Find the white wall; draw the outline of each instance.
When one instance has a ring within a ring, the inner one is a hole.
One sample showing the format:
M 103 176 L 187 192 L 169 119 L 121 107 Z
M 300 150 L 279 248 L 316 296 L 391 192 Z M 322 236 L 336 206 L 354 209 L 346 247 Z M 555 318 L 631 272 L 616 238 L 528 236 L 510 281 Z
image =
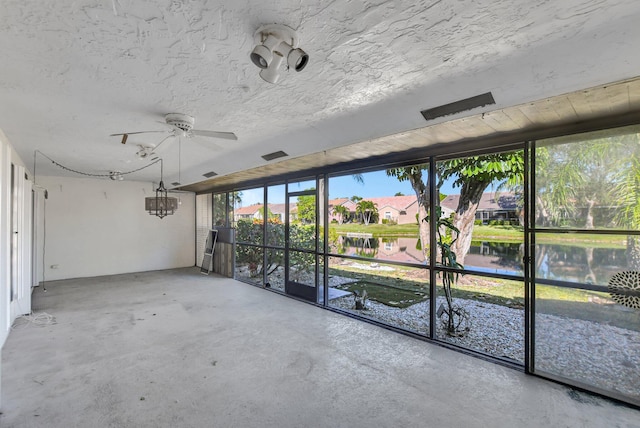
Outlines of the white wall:
M 44 270 L 45 281 L 184 267 L 195 265 L 195 194 L 179 193 L 181 204 L 175 214 L 162 219 L 148 214 L 144 209 L 144 197 L 155 196 L 152 183 L 84 178 L 36 177 L 37 185 L 47 188 L 48 196 L 45 205 L 45 218 L 46 224 Z

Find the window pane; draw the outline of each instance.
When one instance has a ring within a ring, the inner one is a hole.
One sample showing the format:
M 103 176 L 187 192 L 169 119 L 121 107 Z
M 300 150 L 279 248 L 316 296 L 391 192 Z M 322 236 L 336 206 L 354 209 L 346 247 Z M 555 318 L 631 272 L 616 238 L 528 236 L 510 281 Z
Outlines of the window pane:
M 631 230 L 638 230 L 640 226 L 637 215 L 640 189 L 637 185 L 640 169 L 640 135 L 636 126 L 553 139 L 543 140 L 537 143 L 535 154 L 536 169 L 535 174 L 535 225 L 542 227 L 566 227 L 584 229 L 607 229 L 611 228 Z
M 269 186 L 267 192 L 267 198 L 268 202 L 267 206 L 268 212 L 267 232 L 266 245 L 273 246 L 284 247 L 284 223 L 286 214 L 285 193 L 285 185 Z
M 640 318 L 638 314 L 639 309 L 621 305 L 612 300 L 609 294 L 568 288 L 542 285 L 536 285 L 535 352 L 535 370 L 574 380 L 586 385 L 621 394 L 631 399 L 636 405 L 640 404 L 640 373 L 638 366 L 640 359 Z
M 284 273 L 284 249 L 265 249 L 267 257 L 266 262 L 267 282 L 271 289 L 283 292 L 285 291 L 284 282 L 285 278 Z
M 417 220 L 425 218 L 429 204 L 428 179 L 428 165 L 421 164 L 404 167 L 329 178 L 329 205 L 327 209 L 329 221 L 329 252 L 335 254 L 344 254 L 372 259 L 424 264 L 428 263 L 429 227 L 428 223 Z
M 640 237 L 628 235 L 581 234 L 553 233 L 537 233 L 536 239 L 535 268 L 536 278 L 590 284 L 594 284 L 606 286 L 613 275 L 618 272 L 629 269 L 635 266 L 633 260 L 640 250 Z
M 227 221 L 226 214 L 227 216 L 226 208 L 227 208 L 226 204 L 227 194 L 225 193 L 218 193 L 213 195 L 213 217 L 214 225 L 218 227 L 227 227 Z
M 522 282 L 471 275 L 459 276 L 451 285 L 451 297 L 450 304 L 444 289 L 444 273 L 440 273 L 438 280 L 437 315 L 438 321 L 436 338 L 456 345 L 496 357 L 524 363 L 524 286 Z
M 438 180 L 440 187 L 439 229 L 442 233 L 442 242 L 451 245 L 451 250 L 456 256 L 456 262 L 470 270 L 511 275 L 523 275 L 524 237 L 523 219 L 524 197 L 523 187 L 524 175 L 524 151 L 518 150 L 508 152 L 487 154 L 446 160 L 437 163 Z
M 535 225 L 559 231 L 535 234 L 535 275 L 539 283 L 535 285 L 535 370 L 542 374 L 550 374 L 640 405 L 640 375 L 637 369 L 640 358 L 640 298 L 637 285 L 640 281 L 640 235 L 619 234 L 619 230 L 634 231 L 640 230 L 640 185 L 640 134 L 635 126 L 545 140 L 537 144 L 535 154 Z M 562 228 L 578 229 L 587 233 L 561 233 Z M 618 233 L 607 234 L 607 229 L 615 229 Z
M 235 279 L 236 279 L 261 285 L 263 284 L 263 249 L 260 247 L 238 244 L 236 245 L 235 264 Z
M 236 242 L 252 243 L 258 245 L 263 245 L 265 208 L 264 201 L 264 187 L 249 189 L 235 193 L 235 201 L 234 218 L 236 226 Z
M 329 262 L 329 300 L 328 305 L 350 312 L 359 316 L 372 319 L 393 326 L 425 335 L 429 335 L 429 291 L 428 270 L 424 268 L 408 267 L 387 265 L 380 263 L 357 261 L 335 257 L 330 257 Z

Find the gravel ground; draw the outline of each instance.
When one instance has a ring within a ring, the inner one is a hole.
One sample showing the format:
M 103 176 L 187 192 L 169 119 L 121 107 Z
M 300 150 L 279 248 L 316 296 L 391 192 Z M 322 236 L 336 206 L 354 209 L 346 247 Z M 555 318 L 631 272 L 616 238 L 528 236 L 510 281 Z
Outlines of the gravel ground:
M 640 400 L 640 332 L 595 322 L 540 313 L 536 318 L 536 335 L 535 362 L 538 370 L 572 379 L 607 390 L 618 392 Z M 510 359 L 520 363 L 524 363 L 524 311 L 494 304 L 454 298 L 454 303 L 464 308 L 470 314 L 470 331 L 462 337 L 449 337 L 440 322 L 437 327 L 437 337 L 441 340 L 498 357 Z M 429 301 L 422 302 L 405 309 L 394 308 L 368 300 L 366 310 L 355 310 L 352 296 L 331 300 L 330 305 L 347 310 L 358 315 L 422 334 L 428 335 Z M 437 306 L 445 300 L 437 299 Z

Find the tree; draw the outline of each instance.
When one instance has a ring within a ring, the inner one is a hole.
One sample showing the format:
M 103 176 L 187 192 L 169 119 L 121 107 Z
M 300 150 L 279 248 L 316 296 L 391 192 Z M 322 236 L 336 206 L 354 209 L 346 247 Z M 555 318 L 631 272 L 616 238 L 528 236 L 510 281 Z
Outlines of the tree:
M 535 197 L 536 215 L 536 224 L 543 226 L 560 226 L 566 223 L 575 227 L 582 227 L 586 229 L 594 229 L 599 223 L 612 221 L 607 215 L 597 217 L 595 208 L 616 206 L 618 197 L 612 190 L 623 177 L 620 173 L 628 170 L 633 144 L 629 145 L 628 136 L 616 136 L 582 141 L 578 143 L 543 145 L 536 148 L 536 193 Z
M 339 225 L 340 224 L 344 224 L 342 223 L 348 218 L 349 214 L 349 209 L 342 205 L 338 205 L 333 208 L 333 214 L 337 216 Z
M 636 133 L 625 136 L 623 141 L 627 147 L 628 152 L 618 170 L 619 178 L 612 192 L 621 208 L 616 216 L 616 220 L 620 227 L 636 230 L 640 227 L 640 136 Z M 634 235 L 628 235 L 627 240 L 627 264 L 630 269 L 640 270 L 640 236 Z
M 441 162 L 438 168 L 440 182 L 451 178 L 455 179 L 454 186 L 461 188 L 458 205 L 453 220 L 453 226 L 459 231 L 458 238 L 452 245 L 452 251 L 457 255 L 459 263 L 464 264 L 464 259 L 470 247 L 476 212 L 483 193 L 490 184 L 498 184 L 498 188 L 506 186 L 516 187 L 524 181 L 524 160 L 522 151 L 502 153 L 458 158 Z
M 429 247 L 429 226 L 423 219 L 427 218 L 427 214 L 430 207 L 428 177 L 428 164 L 421 164 L 408 167 L 396 168 L 385 170 L 388 176 L 397 178 L 400 182 L 405 181 L 409 181 L 416 195 L 418 203 L 418 213 L 419 235 L 422 251 L 426 261 L 428 258 L 427 251 Z M 423 177 L 423 172 L 425 173 L 426 177 Z
M 403 192 L 397 192 L 393 195 L 396 196 L 405 196 Z
M 362 200 L 363 198 L 359 196 L 355 195 L 350 198 L 351 201 L 356 203 Z
M 451 271 L 441 271 L 442 281 L 446 304 L 441 304 L 437 312 L 437 316 L 441 318 L 446 315 L 442 321 L 448 335 L 453 336 L 461 336 L 469 330 L 469 313 L 459 305 L 454 304 L 451 287 L 457 280 L 459 274 Z M 463 269 L 463 266 L 458 262 L 456 254 L 452 249 L 459 235 L 459 231 L 453 224 L 451 220 L 442 216 L 441 207 L 436 206 L 436 217 L 437 221 L 436 228 L 436 244 L 438 247 L 438 254 L 437 265 L 450 268 Z M 424 219 L 427 223 L 428 217 Z
M 240 192 L 234 192 L 232 193 L 233 203 L 238 206 L 242 206 L 242 200 L 243 192 L 239 191 Z
M 316 200 L 315 196 L 311 195 L 304 195 L 302 196 L 298 196 L 297 201 L 297 214 L 298 220 L 304 223 L 315 223 L 316 219 Z
M 356 213 L 360 215 L 365 225 L 369 225 L 370 222 L 373 216 L 377 215 L 377 209 L 376 205 L 372 201 L 366 200 L 362 200 L 357 203 L 356 208 Z

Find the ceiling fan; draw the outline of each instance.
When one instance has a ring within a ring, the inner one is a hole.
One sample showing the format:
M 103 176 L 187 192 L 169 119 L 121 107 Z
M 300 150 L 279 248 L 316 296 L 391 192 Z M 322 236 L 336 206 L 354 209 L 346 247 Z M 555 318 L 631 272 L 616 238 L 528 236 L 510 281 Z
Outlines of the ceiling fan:
M 170 113 L 165 115 L 165 123 L 171 127 L 171 129 L 167 131 L 141 131 L 112 134 L 109 136 L 122 136 L 121 144 L 126 144 L 127 140 L 130 135 L 148 133 L 170 133 L 160 143 L 154 146 L 153 151 L 157 150 L 159 146 L 171 137 L 184 137 L 189 138 L 195 136 L 199 136 L 224 139 L 233 140 L 237 140 L 237 136 L 231 132 L 226 132 L 202 130 L 193 129 L 195 119 L 191 116 L 179 113 Z

